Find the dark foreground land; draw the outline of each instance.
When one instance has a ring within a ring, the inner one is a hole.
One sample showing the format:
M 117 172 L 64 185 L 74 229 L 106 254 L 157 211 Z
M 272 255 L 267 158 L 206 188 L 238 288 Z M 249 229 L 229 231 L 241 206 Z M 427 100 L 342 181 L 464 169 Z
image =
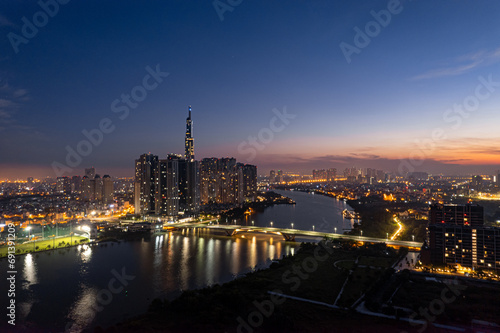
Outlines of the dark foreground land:
M 155 299 L 146 314 L 105 329 L 98 327 L 94 332 L 299 332 L 449 332 L 449 329 L 433 326 L 433 323 L 449 325 L 463 329 L 467 332 L 475 332 L 471 320 L 499 321 L 500 305 L 493 301 L 500 292 L 500 285 L 453 280 L 458 297 L 446 293 L 446 303 L 441 302 L 443 290 L 447 288 L 443 281 L 429 281 L 424 275 L 407 271 L 396 272 L 391 267 L 406 255 L 406 249 L 395 250 L 382 244 L 360 246 L 350 241 L 339 243 L 324 240 L 318 244 L 303 243 L 297 254 L 274 263 L 267 269 L 254 272 L 221 286 L 217 285 L 200 290 L 186 291 L 178 299 L 171 301 Z M 426 319 L 418 310 L 429 308 L 432 316 Z M 487 325 L 483 332 L 495 332 L 496 328 Z M 421 321 L 409 323 L 408 317 Z M 444 309 L 437 309 L 440 303 L 444 304 Z M 286 298 L 279 295 L 287 295 L 295 298 Z

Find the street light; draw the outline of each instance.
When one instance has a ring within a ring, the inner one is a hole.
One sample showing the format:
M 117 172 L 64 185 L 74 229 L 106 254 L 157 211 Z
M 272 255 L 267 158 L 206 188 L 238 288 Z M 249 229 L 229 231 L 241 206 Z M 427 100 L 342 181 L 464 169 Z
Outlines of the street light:
M 415 236 L 413 234 L 412 237 L 412 241 L 414 241 Z
M 361 236 L 362 238 L 363 234 L 363 230 L 360 230 Z
M 337 227 L 334 228 L 335 232 L 336 234 L 337 232 Z
M 386 238 L 388 241 L 388 233 L 386 233 Z
M 294 223 L 292 221 L 291 226 L 292 230 L 293 229 Z
M 252 221 L 252 227 L 254 225 L 254 221 Z
M 312 226 L 313 232 L 315 230 L 315 226 L 313 224 Z
M 273 225 L 273 221 L 270 221 L 270 225 L 272 228 Z

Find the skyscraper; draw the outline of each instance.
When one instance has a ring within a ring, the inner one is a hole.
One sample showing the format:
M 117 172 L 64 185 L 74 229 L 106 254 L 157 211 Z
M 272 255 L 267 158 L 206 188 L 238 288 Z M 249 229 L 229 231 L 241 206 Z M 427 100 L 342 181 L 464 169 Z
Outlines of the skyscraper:
M 151 154 L 143 154 L 135 162 L 135 180 L 134 185 L 135 201 L 135 214 L 154 214 L 156 209 L 155 199 L 156 197 L 158 156 Z
M 155 205 L 156 215 L 178 216 L 179 208 L 179 162 L 181 159 L 180 155 L 171 154 L 164 160 L 159 160 L 158 164 L 157 175 L 156 201 Z
M 113 201 L 114 187 L 113 181 L 109 175 L 105 175 L 102 179 L 103 186 L 102 187 L 102 197 L 103 203 L 107 205 L 112 203 Z
M 191 110 L 191 106 L 188 107 L 189 114 L 187 119 L 186 120 L 186 124 L 185 145 L 185 158 L 188 162 L 194 160 L 194 141 L 192 129 Z

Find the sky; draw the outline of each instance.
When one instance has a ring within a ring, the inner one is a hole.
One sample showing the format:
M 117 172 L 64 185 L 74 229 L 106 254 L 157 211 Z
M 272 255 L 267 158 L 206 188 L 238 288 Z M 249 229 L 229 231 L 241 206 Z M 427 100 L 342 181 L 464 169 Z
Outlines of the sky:
M 164 157 L 169 153 L 183 153 L 187 108 L 191 104 L 196 160 L 208 157 L 235 157 L 239 162 L 256 164 L 261 175 L 273 169 L 310 174 L 312 169 L 357 167 L 382 169 L 388 172 L 426 171 L 430 173 L 461 174 L 469 173 L 490 174 L 500 169 L 500 154 L 498 129 L 500 105 L 500 1 L 365 0 L 213 1 L 162 0 L 138 1 L 53 0 L 29 1 L 20 0 L 0 2 L 0 179 L 84 174 L 83 168 L 94 166 L 98 173 L 116 176 L 132 176 L 136 157 L 149 152 Z

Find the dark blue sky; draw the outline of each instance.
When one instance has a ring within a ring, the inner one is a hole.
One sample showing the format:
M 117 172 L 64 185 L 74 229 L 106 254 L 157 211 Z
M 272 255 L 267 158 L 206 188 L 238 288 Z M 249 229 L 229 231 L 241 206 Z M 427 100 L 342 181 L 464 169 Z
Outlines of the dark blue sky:
M 387 25 L 371 32 L 370 44 L 351 54 L 348 63 L 340 44 L 355 46 L 355 27 L 365 30 L 367 23 L 375 20 L 370 11 L 380 12 L 391 6 L 392 1 L 243 1 L 220 18 L 211 1 L 71 1 L 63 5 L 33 37 L 20 44 L 16 54 L 8 34 L 23 35 L 23 16 L 31 22 L 41 8 L 35 1 L 3 1 L 0 8 L 0 178 L 54 175 L 53 162 L 66 165 L 67 146 L 75 149 L 84 138 L 82 131 L 97 128 L 102 119 L 109 118 L 115 128 L 66 174 L 81 174 L 84 167 L 95 166 L 99 172 L 120 176 L 133 175 L 133 160 L 146 151 L 163 156 L 170 152 L 182 153 L 187 106 L 192 104 L 196 158 L 232 156 L 243 162 L 257 164 L 262 173 L 273 167 L 288 171 L 307 171 L 313 168 L 350 166 L 383 168 L 387 171 L 396 170 L 403 160 L 415 155 L 424 156 L 425 162 L 414 167 L 432 172 L 490 172 L 500 166 L 498 126 L 500 99 L 500 86 L 478 88 L 484 96 L 472 111 L 445 113 L 456 104 L 462 105 L 483 81 L 500 82 L 499 66 L 500 54 L 500 3 L 496 1 L 401 1 Z M 154 89 L 122 121 L 111 109 L 111 103 L 143 82 L 148 67 L 158 66 L 170 75 Z M 259 149 L 251 148 L 248 137 L 268 134 L 274 108 L 282 113 L 284 109 L 295 117 L 273 132 L 273 138 L 259 143 Z M 415 141 L 431 140 L 434 129 L 442 129 L 446 136 L 433 141 L 432 149 L 421 149 Z

